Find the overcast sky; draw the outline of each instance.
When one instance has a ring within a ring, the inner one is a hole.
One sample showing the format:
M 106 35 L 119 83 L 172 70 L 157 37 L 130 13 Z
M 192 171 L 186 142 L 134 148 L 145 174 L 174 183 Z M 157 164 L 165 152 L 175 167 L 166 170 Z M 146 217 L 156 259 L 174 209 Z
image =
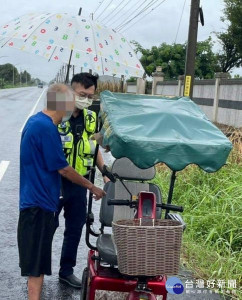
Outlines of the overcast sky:
M 120 23 L 128 18 L 132 14 L 132 10 L 138 11 L 139 4 L 143 4 L 143 0 L 108 0 L 104 0 L 100 7 L 97 6 L 103 1 L 87 0 L 78 1 L 74 0 L 14 0 L 0 0 L 1 13 L 0 24 L 2 25 L 17 17 L 30 12 L 67 12 L 74 15 L 78 14 L 79 8 L 83 7 L 83 15 L 87 16 L 91 13 L 95 12 L 94 16 L 104 23 L 110 19 L 110 21 L 107 25 L 115 28 Z M 185 0 L 167 0 L 158 7 L 144 17 L 135 19 L 131 25 L 127 30 L 122 32 L 128 40 L 136 40 L 143 46 L 148 48 L 154 45 L 158 45 L 163 42 L 170 43 L 174 43 L 182 10 Z M 49 64 L 44 58 L 37 57 L 16 50 L 6 49 L 0 49 L 0 65 L 6 62 L 16 63 L 18 69 L 26 69 L 34 76 L 47 81 L 53 78 L 57 72 L 60 66 L 54 62 Z M 199 25 L 198 36 L 199 41 L 207 39 L 210 34 L 215 38 L 213 31 L 223 31 L 225 26 L 220 19 L 224 5 L 222 0 L 200 0 L 204 12 L 205 26 Z M 190 9 L 191 0 L 186 0 L 179 31 L 176 42 L 183 43 L 187 40 Z M 111 20 L 111 18 L 118 10 L 111 12 L 122 2 L 121 7 L 126 4 L 122 10 L 123 13 L 118 15 Z M 237 70 L 233 73 L 242 73 L 241 70 Z M 157 0 L 157 4 L 161 3 L 161 0 Z M 1 57 L 6 55 L 10 57 Z

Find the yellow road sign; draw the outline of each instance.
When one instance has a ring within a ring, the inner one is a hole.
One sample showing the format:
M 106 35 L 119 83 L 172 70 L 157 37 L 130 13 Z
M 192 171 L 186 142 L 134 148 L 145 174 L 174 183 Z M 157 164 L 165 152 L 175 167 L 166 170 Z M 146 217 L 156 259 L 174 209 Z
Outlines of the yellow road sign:
M 184 97 L 185 96 L 189 97 L 190 95 L 191 81 L 191 76 L 186 76 L 185 79 L 184 93 Z

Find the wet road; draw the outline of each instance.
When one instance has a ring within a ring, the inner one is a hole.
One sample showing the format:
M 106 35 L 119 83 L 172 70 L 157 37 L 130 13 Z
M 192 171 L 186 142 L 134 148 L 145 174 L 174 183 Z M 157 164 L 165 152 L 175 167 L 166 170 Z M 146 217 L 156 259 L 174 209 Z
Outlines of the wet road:
M 27 287 L 25 278 L 20 277 L 20 270 L 18 266 L 18 254 L 16 236 L 16 232 L 18 216 L 19 186 L 19 146 L 21 131 L 26 120 L 31 113 L 39 111 L 43 108 L 43 96 L 45 93 L 45 89 L 39 89 L 36 87 L 24 88 L 4 90 L 0 90 L 0 118 L 1 122 L 0 131 L 1 144 L 0 151 L 0 300 L 22 300 L 27 299 Z M 46 300 L 73 299 L 80 299 L 79 291 L 71 288 L 68 288 L 58 282 L 58 272 L 60 255 L 64 228 L 64 219 L 62 215 L 60 217 L 60 226 L 55 233 L 53 244 L 53 250 L 52 269 L 53 275 L 45 278 L 42 299 Z M 84 237 L 82 237 L 78 252 L 77 263 L 75 270 L 75 274 L 81 277 L 82 271 L 86 264 L 86 257 L 88 249 L 85 244 Z M 169 300 L 178 299 L 222 299 L 217 295 L 206 295 L 184 294 L 182 295 L 169 295 Z M 97 223 L 100 202 L 94 202 L 93 209 Z M 179 277 L 184 282 L 190 277 L 189 273 L 182 271 Z M 101 175 L 97 176 L 96 184 L 102 187 L 102 180 Z M 111 155 L 105 155 L 104 160 L 109 164 L 112 160 Z M 98 223 L 93 226 L 98 229 Z
M 39 89 L 36 87 L 30 88 L 23 88 L 3 90 L 0 91 L 0 118 L 1 122 L 0 131 L 1 142 L 0 153 L 0 300 L 4 300 L 27 299 L 26 279 L 20 277 L 20 270 L 18 266 L 18 253 L 16 235 L 18 216 L 19 192 L 19 146 L 22 129 L 27 119 L 31 113 L 43 110 L 45 89 Z M 55 234 L 53 244 L 52 271 L 53 275 L 45 278 L 43 290 L 43 299 L 47 300 L 62 299 L 80 299 L 79 291 L 71 288 L 67 288 L 58 282 L 58 277 L 59 263 L 64 227 L 64 219 L 62 215 L 60 217 L 60 225 Z M 86 257 L 88 249 L 85 244 L 84 238 L 82 238 L 79 248 L 77 261 L 79 261 L 75 269 L 76 275 L 81 277 L 82 271 L 86 264 Z M 95 202 L 92 209 L 97 217 L 98 215 L 100 203 Z M 102 187 L 102 179 L 99 173 L 97 177 L 96 184 Z M 105 162 L 110 163 L 112 159 L 110 155 L 105 155 Z M 96 227 L 98 230 L 98 223 Z

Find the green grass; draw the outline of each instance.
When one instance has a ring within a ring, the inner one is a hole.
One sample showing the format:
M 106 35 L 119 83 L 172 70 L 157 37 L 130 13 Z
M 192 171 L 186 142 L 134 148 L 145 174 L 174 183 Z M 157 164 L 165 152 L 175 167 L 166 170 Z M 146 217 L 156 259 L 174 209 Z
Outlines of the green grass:
M 237 282 L 237 288 L 241 280 L 242 269 L 241 260 L 241 254 L 242 236 L 241 232 L 242 224 L 242 156 L 234 149 L 230 156 L 227 165 L 215 173 L 206 173 L 196 166 L 188 166 L 185 170 L 178 172 L 173 197 L 173 204 L 181 205 L 184 207 L 183 218 L 187 225 L 186 229 L 183 236 L 183 247 L 182 260 L 185 266 L 193 271 L 195 277 L 206 280 L 209 279 L 221 279 L 227 281 L 235 278 Z M 158 170 L 156 177 L 153 181 L 159 185 L 163 193 L 163 201 L 166 201 L 167 197 L 171 172 L 167 167 L 162 165 Z

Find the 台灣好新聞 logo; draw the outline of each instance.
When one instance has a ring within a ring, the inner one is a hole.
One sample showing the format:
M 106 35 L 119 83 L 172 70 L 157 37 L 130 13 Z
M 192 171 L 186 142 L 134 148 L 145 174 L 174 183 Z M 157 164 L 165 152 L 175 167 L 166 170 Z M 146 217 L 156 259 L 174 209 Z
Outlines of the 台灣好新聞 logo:
M 169 278 L 168 278 L 165 286 L 168 293 L 173 294 L 181 294 L 184 290 L 183 284 L 182 283 L 180 279 L 176 277 L 171 277 Z

